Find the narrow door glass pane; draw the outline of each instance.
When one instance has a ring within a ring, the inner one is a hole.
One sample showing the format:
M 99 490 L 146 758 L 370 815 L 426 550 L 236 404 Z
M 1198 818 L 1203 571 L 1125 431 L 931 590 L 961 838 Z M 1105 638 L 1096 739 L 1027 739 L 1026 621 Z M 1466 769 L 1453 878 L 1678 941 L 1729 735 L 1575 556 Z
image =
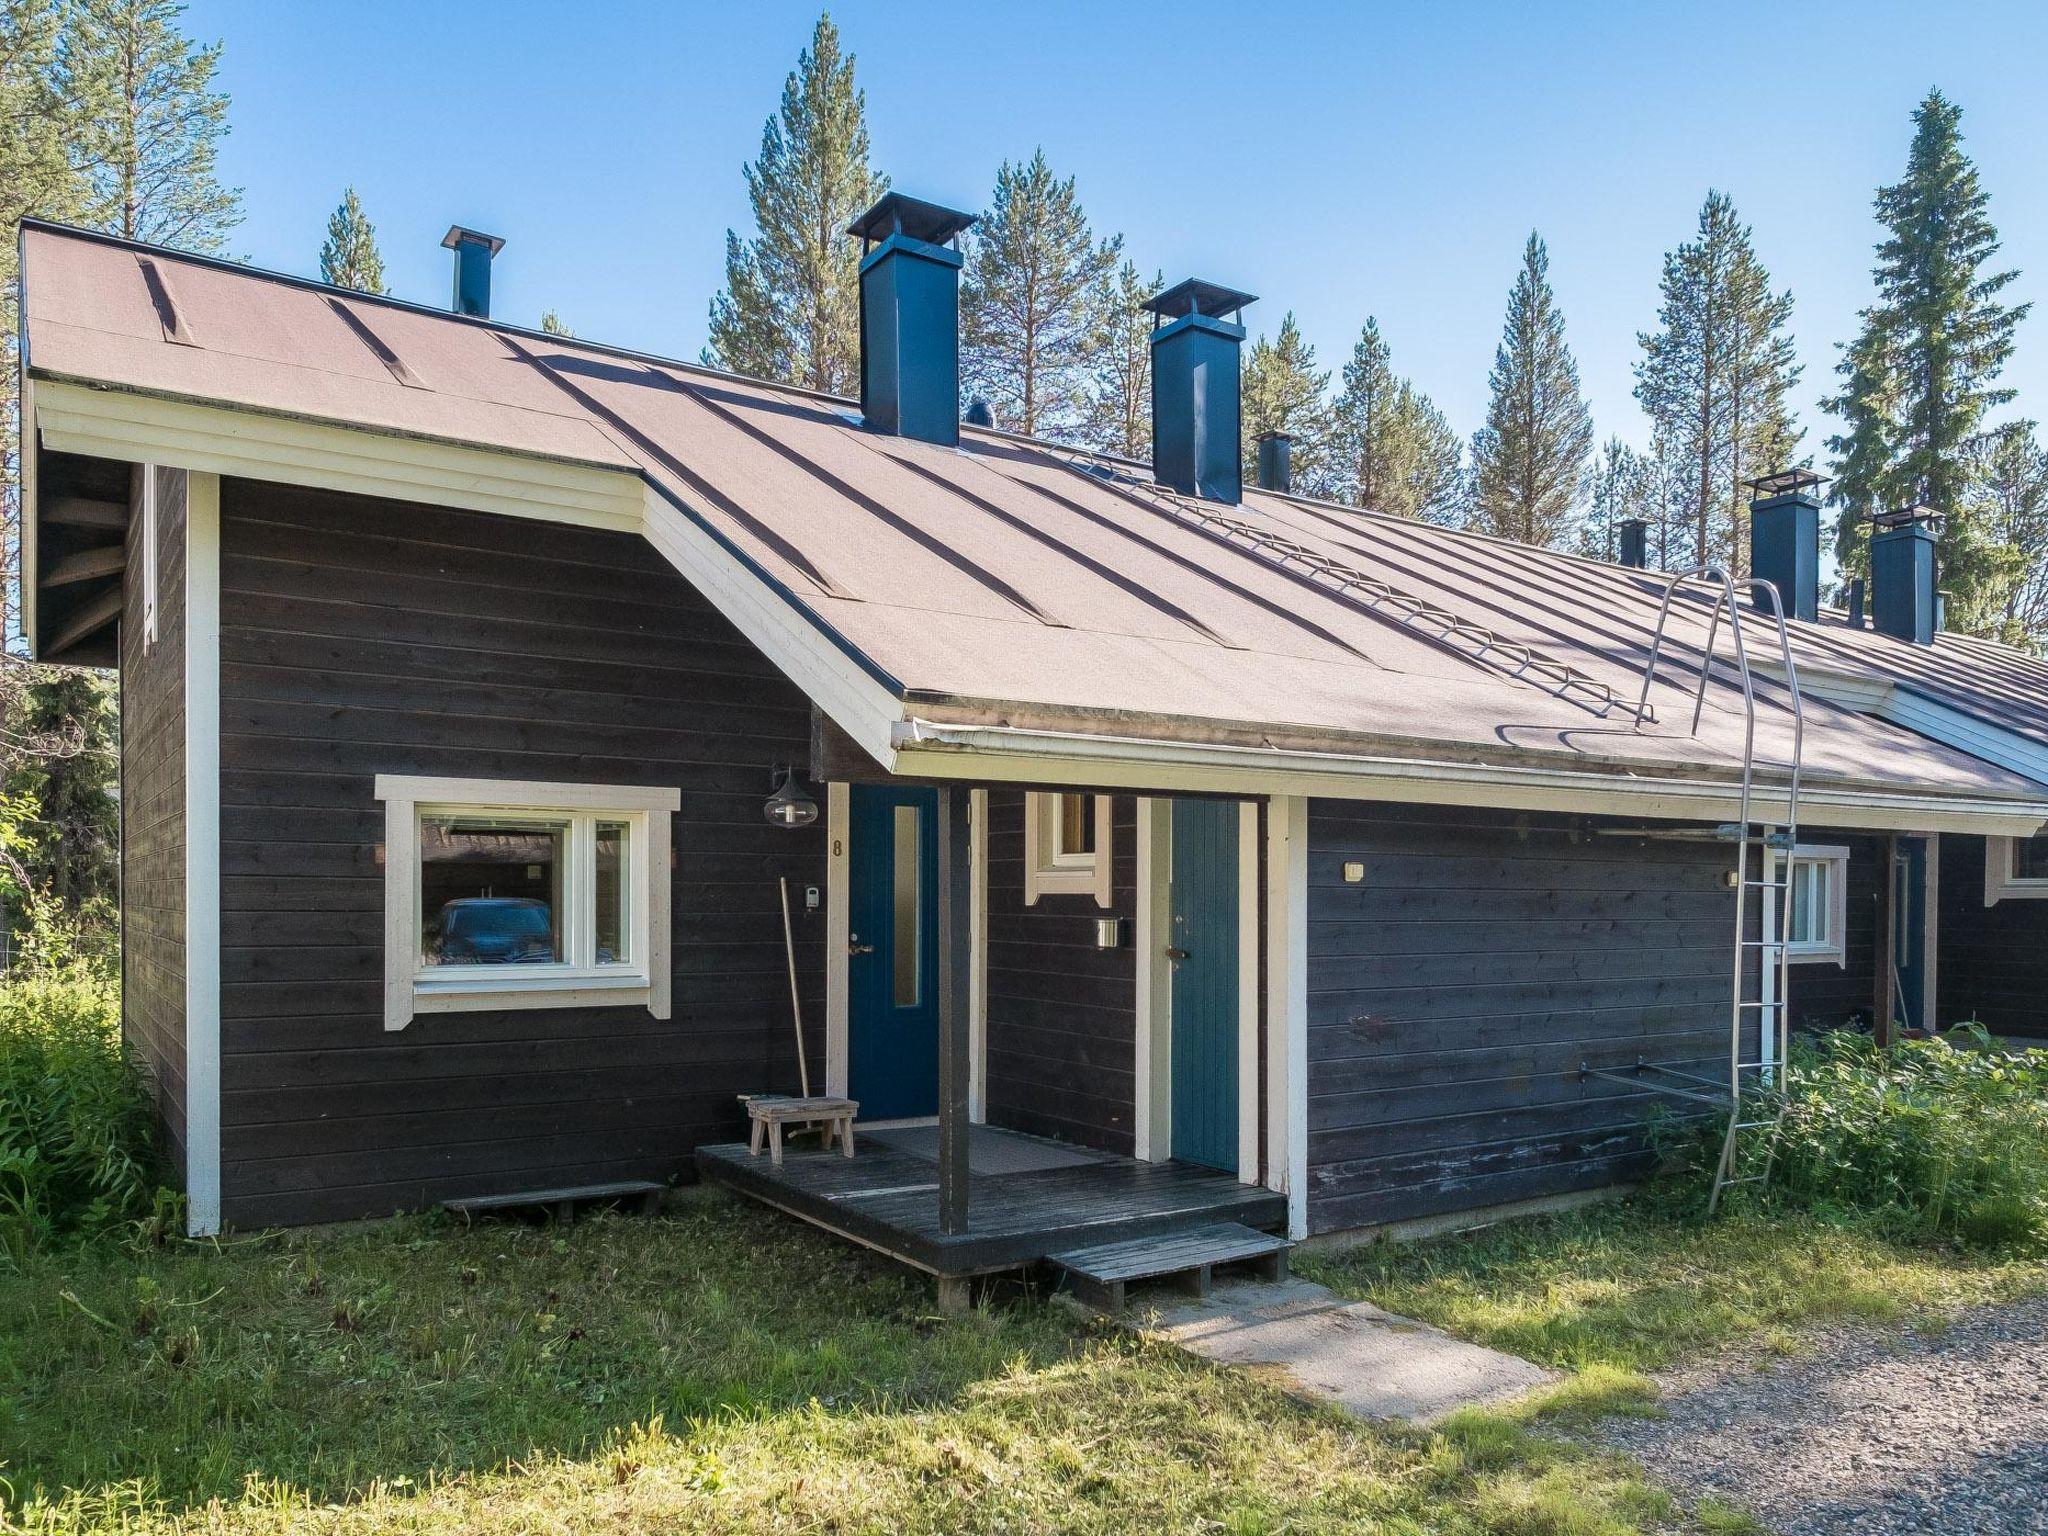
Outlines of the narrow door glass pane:
M 633 958 L 629 952 L 629 923 L 627 870 L 629 829 L 627 823 L 598 821 L 595 827 L 595 963 L 602 965 L 628 962 Z
M 919 812 L 916 806 L 898 805 L 894 810 L 892 846 L 892 997 L 896 1007 L 914 1007 L 919 1001 L 920 964 L 921 862 L 919 855 Z
M 1095 849 L 1093 803 L 1093 796 L 1071 794 L 1059 795 L 1060 822 L 1056 855 L 1091 855 Z
M 422 817 L 420 826 L 421 958 L 425 965 L 530 964 L 563 962 L 561 913 L 567 825 L 557 822 L 452 815 Z

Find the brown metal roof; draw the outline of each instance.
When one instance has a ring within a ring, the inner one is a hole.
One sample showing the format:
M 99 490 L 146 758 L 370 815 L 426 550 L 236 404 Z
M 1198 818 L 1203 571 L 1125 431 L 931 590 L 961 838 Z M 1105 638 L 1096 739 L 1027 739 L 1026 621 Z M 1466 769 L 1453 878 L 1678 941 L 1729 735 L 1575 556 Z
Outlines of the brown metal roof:
M 708 524 L 913 703 L 962 719 L 1126 731 L 1133 720 L 1168 721 L 1182 737 L 1373 740 L 1397 751 L 1727 775 L 1739 764 L 1742 714 L 1730 667 L 1719 665 L 1699 737 L 1683 729 L 1690 704 L 1676 685 L 1652 695 L 1663 720 L 1638 729 L 1630 709 L 1600 708 L 1602 691 L 1633 703 L 1663 583 L 1656 575 L 1379 515 L 1250 490 L 1230 516 L 1255 532 L 1377 581 L 1395 597 L 1370 601 L 1197 520 L 1132 469 L 1008 435 L 964 427 L 958 451 L 866 431 L 853 403 L 162 251 L 147 252 L 98 237 L 31 224 L 23 232 L 26 358 L 34 375 L 637 472 Z M 1862 668 L 1935 692 L 2048 742 L 2048 665 L 2004 648 L 1949 636 L 1923 650 L 1831 623 L 1799 627 L 1801 654 L 1838 671 Z M 1806 767 L 1810 778 L 1992 796 L 2037 793 L 2028 780 L 1888 724 L 1809 698 Z M 1767 768 L 1788 756 L 1790 717 L 1783 689 L 1762 681 L 1758 761 Z M 1561 692 L 1516 676 L 1512 650 L 1474 654 L 1479 631 L 1584 681 Z M 1696 666 L 1705 608 L 1688 602 L 1672 625 L 1674 662 Z M 1449 615 L 1467 634 L 1452 640 L 1410 610 Z

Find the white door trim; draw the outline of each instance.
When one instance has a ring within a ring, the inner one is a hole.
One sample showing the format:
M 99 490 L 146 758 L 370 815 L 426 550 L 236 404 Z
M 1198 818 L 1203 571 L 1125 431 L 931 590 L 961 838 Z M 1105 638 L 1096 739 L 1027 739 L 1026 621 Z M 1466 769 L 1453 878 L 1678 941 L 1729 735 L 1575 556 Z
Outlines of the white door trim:
M 1136 839 L 1137 868 L 1134 925 L 1136 1000 L 1134 1015 L 1134 1156 L 1141 1161 L 1164 1162 L 1171 1154 L 1171 967 L 1165 956 L 1170 923 L 1171 800 L 1143 796 L 1137 800 Z
M 1238 1103 L 1239 1119 L 1238 1176 L 1242 1184 L 1260 1184 L 1259 1032 L 1261 1003 L 1259 984 L 1260 922 L 1259 804 L 1248 799 L 1239 803 L 1238 879 Z
M 1268 1067 L 1267 1080 L 1267 1186 L 1288 1196 L 1288 1236 L 1297 1240 L 1308 1236 L 1307 1111 L 1307 1028 L 1308 798 L 1301 796 L 1275 796 L 1268 801 L 1266 862 Z

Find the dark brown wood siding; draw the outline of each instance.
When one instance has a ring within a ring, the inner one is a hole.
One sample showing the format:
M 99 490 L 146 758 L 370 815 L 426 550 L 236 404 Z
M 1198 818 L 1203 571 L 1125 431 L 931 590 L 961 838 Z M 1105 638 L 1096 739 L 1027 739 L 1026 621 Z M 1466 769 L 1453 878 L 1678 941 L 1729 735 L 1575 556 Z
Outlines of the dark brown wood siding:
M 1985 838 L 1946 834 L 1939 841 L 1937 1020 L 1944 1027 L 1972 1019 L 1982 1023 L 1996 1034 L 2048 1039 L 2048 901 L 2003 899 L 1988 909 L 1984 904 Z
M 185 675 L 186 474 L 179 470 L 157 468 L 157 621 L 154 641 L 146 639 L 143 521 L 132 513 L 126 540 L 127 575 L 119 637 L 121 662 L 122 1006 L 124 1035 L 149 1069 L 168 1167 L 182 1187 L 185 1171 L 186 1069 L 186 789 Z M 141 470 L 137 470 L 132 506 L 139 506 Z
M 776 877 L 823 887 L 824 829 L 773 829 L 761 817 L 774 764 L 807 760 L 808 701 L 638 536 L 227 480 L 222 487 L 223 1196 L 227 1218 L 244 1226 L 379 1214 L 462 1195 L 686 1172 L 695 1145 L 740 1134 L 736 1095 L 797 1081 Z M 382 1028 L 383 810 L 372 794 L 377 772 L 678 787 L 682 806 L 673 820 L 673 1019 L 629 1007 L 430 1014 L 391 1034 Z M 798 904 L 798 939 L 813 1062 L 822 1061 L 824 919 Z
M 1133 1149 L 1136 956 L 1130 947 L 1104 950 L 1096 946 L 1096 919 L 1136 917 L 1136 802 L 1129 796 L 1113 797 L 1112 907 L 1104 909 L 1093 896 L 1051 895 L 1025 906 L 1024 794 L 992 789 L 988 795 L 988 956 L 986 1046 L 986 1116 L 989 1123 L 1129 1155 Z
M 1640 1172 L 1645 1118 L 1666 1099 L 1600 1079 L 1580 1081 L 1580 1064 L 1627 1070 L 1640 1058 L 1725 1072 L 1734 933 L 1729 851 L 1722 845 L 1603 835 L 1592 822 L 1564 817 L 1313 801 L 1310 816 L 1308 998 L 1310 1227 L 1321 1232 L 1594 1188 Z M 1363 865 L 1361 882 L 1343 880 L 1347 861 Z
M 1792 963 L 1790 991 L 1793 1028 L 1812 1030 L 1869 1024 L 1875 1006 L 1878 933 L 1890 847 L 1887 836 L 1844 834 L 1821 828 L 1802 839 L 1811 845 L 1848 847 L 1845 963 L 1808 961 Z

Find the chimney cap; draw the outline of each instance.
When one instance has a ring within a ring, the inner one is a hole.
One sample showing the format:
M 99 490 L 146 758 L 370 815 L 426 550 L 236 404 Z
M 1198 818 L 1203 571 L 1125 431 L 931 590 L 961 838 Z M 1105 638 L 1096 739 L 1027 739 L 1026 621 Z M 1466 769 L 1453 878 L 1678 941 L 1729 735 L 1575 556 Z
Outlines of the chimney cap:
M 1759 500 L 1782 495 L 1814 492 L 1830 479 L 1803 465 L 1755 478 L 1747 483 L 1755 499 Z
M 1874 531 L 1887 532 L 1920 525 L 1936 530 L 1945 524 L 1946 516 L 1934 508 L 1922 504 L 1899 510 L 1874 513 L 1871 518 Z
M 1270 440 L 1279 440 L 1291 443 L 1294 441 L 1294 434 L 1281 429 L 1273 429 L 1257 433 L 1254 440 L 1261 443 Z
M 942 245 L 978 221 L 977 217 L 936 203 L 921 200 L 890 190 L 848 226 L 847 234 L 869 241 L 886 238 L 899 233 L 930 244 Z
M 444 248 L 457 249 L 461 244 L 471 242 L 487 244 L 492 257 L 499 253 L 505 243 L 503 238 L 458 225 L 452 225 L 441 243 Z
M 1174 319 L 1194 313 L 1217 319 L 1235 313 L 1257 301 L 1256 296 L 1201 279 L 1188 279 L 1165 290 L 1144 303 L 1141 308 L 1163 318 Z

